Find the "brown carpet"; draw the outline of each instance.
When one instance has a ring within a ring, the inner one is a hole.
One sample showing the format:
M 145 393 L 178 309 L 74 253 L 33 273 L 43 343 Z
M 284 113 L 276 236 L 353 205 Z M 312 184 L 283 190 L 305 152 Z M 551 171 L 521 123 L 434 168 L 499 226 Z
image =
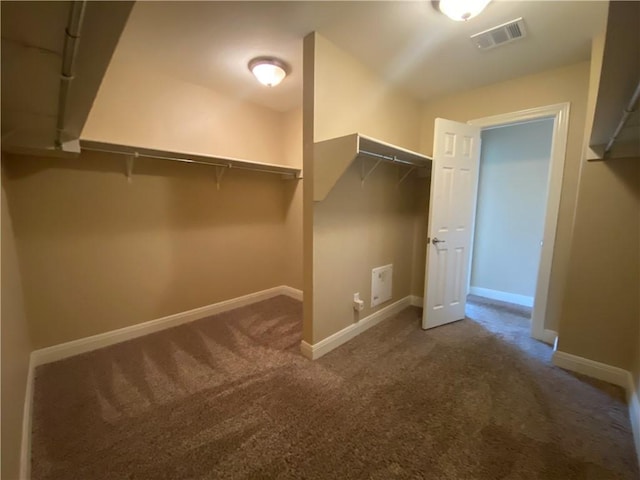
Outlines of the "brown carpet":
M 626 408 L 620 388 L 579 378 L 550 365 L 551 348 L 528 338 L 526 312 L 473 299 L 468 311 L 471 318 L 426 332 L 420 329 L 418 309 L 409 308 L 313 363 L 299 356 L 301 303 L 282 296 L 254 305 L 38 368 L 36 375 L 32 461 L 32 479 L 466 479 L 593 479 L 638 479 L 638 471 Z

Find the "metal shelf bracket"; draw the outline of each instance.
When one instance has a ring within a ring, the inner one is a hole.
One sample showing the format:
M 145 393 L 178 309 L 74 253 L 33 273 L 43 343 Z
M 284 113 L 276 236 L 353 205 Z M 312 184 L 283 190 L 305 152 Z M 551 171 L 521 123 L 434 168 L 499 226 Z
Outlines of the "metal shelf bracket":
M 404 180 L 417 168 L 415 167 L 410 167 L 399 180 L 396 185 L 396 188 L 400 188 L 399 187 Z
M 362 162 L 361 184 L 363 187 L 365 182 L 365 181 L 371 174 L 379 165 L 382 161 L 382 159 L 378 159 L 374 165 L 367 172 L 366 169 L 366 161 L 363 157 Z
M 217 190 L 220 190 L 220 184 L 226 170 L 226 168 L 231 168 L 230 164 L 228 167 L 216 166 L 215 168 L 215 172 L 216 184 Z
M 135 159 L 138 158 L 138 154 L 139 153 L 135 152 L 131 155 L 127 155 L 125 159 L 125 163 L 126 175 L 128 183 L 132 183 L 133 172 L 134 164 Z

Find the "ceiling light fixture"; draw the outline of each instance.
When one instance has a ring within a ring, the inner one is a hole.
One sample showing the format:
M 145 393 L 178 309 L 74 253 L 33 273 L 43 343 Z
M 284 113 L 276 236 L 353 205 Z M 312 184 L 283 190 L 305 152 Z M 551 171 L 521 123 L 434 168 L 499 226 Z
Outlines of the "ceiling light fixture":
M 440 0 L 438 3 L 438 9 L 444 14 L 453 20 L 458 21 L 466 21 L 476 16 L 484 10 L 491 0 Z
M 251 60 L 248 65 L 249 69 L 260 83 L 269 87 L 273 87 L 279 84 L 286 76 L 288 72 L 288 68 L 285 62 L 273 57 L 258 57 Z

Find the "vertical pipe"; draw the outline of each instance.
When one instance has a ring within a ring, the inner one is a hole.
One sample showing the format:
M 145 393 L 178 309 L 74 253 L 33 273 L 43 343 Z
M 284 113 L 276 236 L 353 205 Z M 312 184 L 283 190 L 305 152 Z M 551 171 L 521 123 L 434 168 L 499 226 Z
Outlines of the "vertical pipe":
M 80 34 L 84 18 L 86 5 L 86 1 L 72 1 L 67 26 L 65 30 L 65 40 L 63 54 L 59 96 L 55 143 L 57 148 L 62 148 L 62 137 L 64 132 L 66 115 L 67 101 L 69 92 L 70 84 L 73 79 L 73 71 L 79 45 Z

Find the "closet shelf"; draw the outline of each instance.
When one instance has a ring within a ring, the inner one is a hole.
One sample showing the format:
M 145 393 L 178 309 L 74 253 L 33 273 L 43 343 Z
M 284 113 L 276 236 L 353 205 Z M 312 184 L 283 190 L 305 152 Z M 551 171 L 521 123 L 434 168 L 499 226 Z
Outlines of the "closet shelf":
M 406 165 L 421 168 L 431 168 L 432 158 L 407 149 L 390 144 L 368 137 L 359 134 L 355 134 L 358 138 L 358 149 L 357 156 L 361 155 L 374 157 L 388 162 Z
M 611 158 L 640 157 L 640 115 L 638 111 L 638 103 L 640 95 L 640 45 L 638 41 L 637 20 L 640 15 L 640 5 L 636 2 L 610 2 L 604 46 L 592 52 L 592 63 L 600 64 L 599 76 L 591 79 L 592 87 L 596 89 L 594 115 L 589 141 L 588 160 L 605 160 Z
M 432 161 L 431 157 L 357 133 L 314 143 L 314 201 L 320 201 L 324 200 L 338 180 L 352 163 L 358 158 L 372 158 L 378 161 L 367 171 L 363 169 L 362 178 L 363 182 L 382 161 L 408 167 L 409 171 L 399 180 L 398 185 L 415 169 L 425 169 L 430 170 Z
M 301 179 L 301 170 L 296 168 L 266 163 L 257 162 L 229 157 L 204 155 L 191 153 L 167 151 L 141 147 L 108 143 L 81 139 L 80 146 L 82 151 L 92 151 L 124 155 L 128 157 L 127 170 L 127 176 L 130 177 L 133 169 L 132 159 L 140 157 L 168 161 L 195 164 L 216 167 L 216 174 L 218 185 L 224 169 L 240 169 L 280 175 L 284 178 L 291 179 Z

